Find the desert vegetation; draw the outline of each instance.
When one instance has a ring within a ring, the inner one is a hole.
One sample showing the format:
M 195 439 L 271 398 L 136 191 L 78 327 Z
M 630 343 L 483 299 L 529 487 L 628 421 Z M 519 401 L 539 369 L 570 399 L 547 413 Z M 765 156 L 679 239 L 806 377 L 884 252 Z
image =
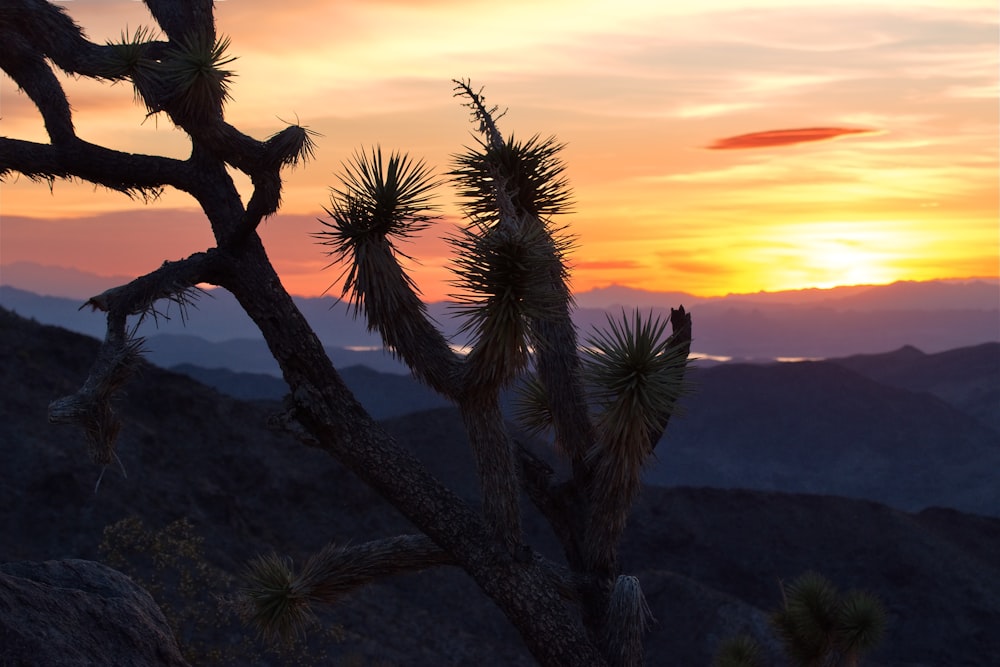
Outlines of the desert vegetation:
M 279 555 L 263 555 L 249 565 L 245 601 L 249 615 L 265 635 L 294 636 L 311 617 L 313 605 L 334 603 L 342 594 L 381 576 L 447 565 L 462 568 L 506 615 L 538 662 L 548 665 L 641 665 L 646 609 L 637 579 L 619 571 L 618 544 L 640 485 L 640 471 L 663 434 L 682 389 L 691 336 L 691 316 L 680 306 L 665 320 L 625 313 L 582 345 L 571 321 L 567 258 L 572 239 L 556 221 L 571 203 L 555 139 L 516 140 L 500 131 L 501 112 L 466 80 L 455 81 L 455 93 L 469 108 L 480 140 L 459 156 L 449 176 L 459 187 L 468 220 L 454 235 L 457 315 L 473 338 L 469 354 L 458 355 L 429 319 L 416 286 L 406 273 L 400 241 L 425 229 L 436 215 L 432 193 L 438 178 L 422 163 L 399 152 L 363 149 L 347 160 L 317 238 L 341 268 L 343 294 L 415 376 L 459 407 L 477 463 L 482 505 L 473 507 L 429 474 L 414 455 L 398 445 L 352 396 L 270 263 L 256 228 L 280 207 L 283 170 L 307 162 L 316 146 L 308 128 L 291 124 L 265 140 L 249 137 L 224 119 L 231 75 L 228 40 L 216 32 L 212 0 L 146 0 L 160 32 L 143 28 L 105 45 L 90 42 L 60 6 L 39 0 L 10 0 L 2 5 L 0 65 L 34 103 L 44 120 L 49 143 L 0 137 L 0 174 L 40 180 L 79 179 L 146 200 L 169 187 L 188 193 L 203 210 L 216 243 L 88 300 L 87 305 L 107 316 L 107 333 L 83 387 L 50 405 L 50 420 L 80 425 L 95 465 L 115 465 L 120 419 L 112 402 L 135 369 L 142 342 L 134 336 L 136 318 L 155 316 L 163 300 L 186 306 L 197 296 L 197 284 L 213 284 L 231 292 L 262 333 L 289 386 L 283 413 L 273 420 L 308 445 L 328 451 L 410 520 L 421 533 L 322 549 L 297 569 Z M 121 152 L 89 143 L 75 134 L 71 105 L 54 70 L 108 82 L 130 82 L 147 113 L 164 117 L 189 136 L 193 150 L 187 159 Z M 562 477 L 512 437 L 499 408 L 499 392 L 517 382 L 526 387 L 519 414 L 534 431 L 547 430 L 570 471 Z M 548 521 L 564 552 L 557 562 L 526 544 L 521 524 L 523 492 Z M 254 193 L 243 203 L 229 168 L 249 176 Z
M 841 594 L 830 580 L 815 572 L 806 572 L 787 584 L 782 584 L 783 607 L 771 613 L 770 621 L 790 664 L 802 667 L 855 667 L 860 664 L 862 656 L 874 649 L 883 638 L 886 622 L 886 612 L 880 600 L 869 592 L 855 589 Z M 762 647 L 754 637 L 744 634 L 726 641 L 720 648 L 714 663 L 716 667 L 763 667 L 767 664 Z

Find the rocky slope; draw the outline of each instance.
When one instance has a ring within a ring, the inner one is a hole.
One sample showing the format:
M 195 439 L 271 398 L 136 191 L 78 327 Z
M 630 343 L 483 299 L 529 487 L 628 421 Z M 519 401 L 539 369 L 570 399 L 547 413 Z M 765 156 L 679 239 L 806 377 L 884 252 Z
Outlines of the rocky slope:
M 185 516 L 204 541 L 204 556 L 216 590 L 206 584 L 205 596 L 232 591 L 225 572 L 237 572 L 248 557 L 273 549 L 298 559 L 329 541 L 355 541 L 412 530 L 406 521 L 331 459 L 263 426 L 272 406 L 239 402 L 180 375 L 147 366 L 120 405 L 126 421 L 119 450 L 128 478 L 110 468 L 96 494 L 93 487 L 100 471 L 88 462 L 80 433 L 46 423 L 47 402 L 74 390 L 83 380 L 97 347 L 95 341 L 0 312 L 0 469 L 11 472 L 0 479 L 0 561 L 102 557 L 98 550 L 106 525 L 136 515 L 153 531 Z M 864 587 L 881 594 L 890 611 L 890 634 L 871 665 L 988 665 L 1000 651 L 1000 564 L 1000 520 L 940 509 L 908 514 L 876 503 L 825 496 L 683 488 L 648 488 L 644 491 L 625 537 L 622 554 L 625 570 L 639 575 L 657 621 L 646 639 L 650 665 L 706 665 L 719 640 L 742 629 L 762 631 L 766 623 L 762 611 L 780 602 L 778 583 L 809 569 L 821 571 L 843 588 Z M 446 569 L 382 581 L 356 594 L 323 616 L 324 623 L 341 628 L 334 639 L 318 638 L 308 647 L 313 655 L 384 665 L 528 665 L 531 661 L 508 623 L 459 571 Z M 471 463 L 455 411 L 447 408 L 389 420 L 385 426 L 464 496 L 476 495 Z M 225 646 L 236 641 L 236 624 L 217 629 L 197 628 L 203 638 Z M 557 557 L 538 517 L 527 520 L 533 545 Z M 294 664 L 273 655 L 257 664 Z M 164 599 L 179 594 L 168 587 Z

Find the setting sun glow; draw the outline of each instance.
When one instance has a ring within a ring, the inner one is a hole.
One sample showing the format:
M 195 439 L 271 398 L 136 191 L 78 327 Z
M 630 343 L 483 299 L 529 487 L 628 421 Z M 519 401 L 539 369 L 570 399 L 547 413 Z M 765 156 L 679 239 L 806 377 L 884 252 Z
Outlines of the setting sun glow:
M 553 135 L 566 144 L 563 156 L 574 192 L 574 211 L 563 220 L 577 239 L 571 278 L 576 291 L 617 284 L 652 290 L 684 291 L 703 296 L 911 280 L 1000 276 L 1000 222 L 998 218 L 998 17 L 993 0 L 847 1 L 833 5 L 782 0 L 713 0 L 682 8 L 659 2 L 419 2 L 301 2 L 279 6 L 257 0 L 217 3 L 218 30 L 230 38 L 235 72 L 228 121 L 260 139 L 296 121 L 319 133 L 317 159 L 286 174 L 283 208 L 260 229 L 269 253 L 291 293 L 316 296 L 338 276 L 312 239 L 341 163 L 363 146 L 405 151 L 447 172 L 452 155 L 473 141 L 468 115 L 453 97 L 451 79 L 465 77 L 484 87 L 488 101 L 508 110 L 500 129 L 521 138 Z M 212 245 L 207 222 L 186 196 L 171 191 L 147 205 L 82 183 L 38 183 L 11 177 L 0 186 L 0 260 L 73 267 L 103 275 L 137 275 Z M 128 88 L 64 78 L 79 134 L 89 141 L 124 150 L 185 157 L 191 145 L 166 117 L 146 117 Z M 449 293 L 449 246 L 440 239 L 462 220 L 453 190 L 440 188 L 441 221 L 405 250 L 420 261 L 410 267 L 426 299 L 442 299 Z M 76 0 L 63 6 L 100 43 L 152 22 L 141 3 L 124 0 Z M 0 79 L 0 135 L 47 142 L 40 115 L 7 77 Z M 236 179 L 246 197 L 250 184 Z

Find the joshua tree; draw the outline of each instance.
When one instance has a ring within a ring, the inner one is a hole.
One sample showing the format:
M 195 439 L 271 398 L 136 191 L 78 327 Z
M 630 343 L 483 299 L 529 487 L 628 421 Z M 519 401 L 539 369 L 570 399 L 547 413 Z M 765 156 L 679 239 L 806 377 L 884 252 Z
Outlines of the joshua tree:
M 807 572 L 798 577 L 786 586 L 782 585 L 783 607 L 771 614 L 770 620 L 791 664 L 801 667 L 858 667 L 863 655 L 874 649 L 882 639 L 885 631 L 886 613 L 882 604 L 877 597 L 865 591 L 854 590 L 841 594 L 827 578 L 814 572 Z M 739 635 L 721 646 L 715 662 L 716 667 L 761 667 L 764 663 L 760 646 L 751 636 Z
M 499 133 L 498 115 L 466 81 L 456 82 L 456 93 L 469 104 L 479 128 L 480 144 L 459 157 L 452 175 L 465 197 L 468 225 L 454 237 L 460 315 L 472 340 L 471 353 L 459 357 L 430 322 L 414 285 L 403 269 L 397 241 L 425 226 L 435 216 L 430 196 L 434 178 L 423 164 L 395 152 L 384 161 L 380 151 L 358 152 L 335 189 L 320 239 L 345 267 L 343 292 L 415 376 L 459 406 L 476 456 L 483 497 L 482 511 L 474 509 L 427 472 L 413 455 L 395 443 L 354 399 L 271 266 L 256 228 L 279 208 L 283 169 L 309 159 L 314 148 L 309 130 L 292 124 L 264 141 L 245 135 L 226 121 L 228 42 L 216 34 L 212 0 L 145 0 L 163 36 L 144 29 L 104 46 L 90 42 L 62 9 L 42 0 L 1 0 L 0 5 L 0 65 L 42 113 L 49 144 L 0 137 L 0 175 L 20 174 L 38 181 L 75 178 L 147 199 L 169 186 L 187 193 L 199 203 L 214 233 L 215 245 L 91 298 L 86 304 L 107 314 L 107 333 L 86 382 L 77 393 L 51 403 L 50 420 L 82 425 L 95 463 L 113 463 L 119 423 L 110 403 L 116 389 L 126 383 L 140 351 L 128 318 L 153 313 L 159 299 L 186 304 L 197 284 L 208 283 L 229 290 L 260 329 L 289 386 L 285 412 L 276 420 L 307 444 L 329 452 L 407 517 L 422 533 L 320 552 L 295 575 L 277 558 L 262 558 L 251 567 L 250 599 L 258 622 L 271 632 L 293 631 L 314 602 L 324 603 L 381 575 L 448 564 L 462 568 L 509 618 L 538 662 L 549 665 L 638 664 L 646 611 L 636 578 L 619 574 L 616 549 L 640 481 L 640 469 L 664 431 L 679 390 L 690 345 L 690 316 L 680 307 L 665 321 L 633 315 L 594 335 L 582 356 L 570 315 L 571 302 L 565 258 L 569 242 L 552 218 L 567 209 L 569 196 L 554 140 L 518 142 Z M 162 114 L 191 138 L 192 151 L 188 159 L 125 153 L 90 144 L 75 135 L 70 104 L 53 70 L 112 82 L 129 81 L 150 114 Z M 510 437 L 499 407 L 498 392 L 531 368 L 521 412 L 534 428 L 549 427 L 571 470 L 562 478 Z M 518 491 L 523 487 L 563 545 L 565 564 L 556 564 L 524 544 Z M 248 174 L 254 192 L 244 206 L 226 167 Z
M 853 590 L 841 594 L 828 579 L 814 572 L 807 572 L 782 588 L 784 607 L 771 615 L 771 622 L 794 664 L 804 667 L 858 667 L 862 655 L 876 647 L 883 637 L 886 621 L 884 607 L 877 597 L 865 591 Z

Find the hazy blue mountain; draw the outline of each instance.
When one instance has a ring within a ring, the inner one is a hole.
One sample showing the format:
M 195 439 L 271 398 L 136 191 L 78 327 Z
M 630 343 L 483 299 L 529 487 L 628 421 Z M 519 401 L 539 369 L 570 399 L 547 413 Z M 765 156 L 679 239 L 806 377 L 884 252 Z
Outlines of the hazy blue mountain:
M 994 310 L 1000 307 L 1000 278 L 982 278 L 963 280 L 899 281 L 891 284 L 843 286 L 826 289 L 814 288 L 773 292 L 730 294 L 720 297 L 699 297 L 683 292 L 659 292 L 614 285 L 575 294 L 577 304 L 583 308 L 606 309 L 641 307 L 665 308 L 680 303 L 696 305 L 709 304 L 769 306 L 833 306 L 840 309 L 873 310 L 910 309 L 960 310 L 973 309 Z
M 668 486 L 687 485 L 821 493 L 873 499 L 902 509 L 917 510 L 937 504 L 1000 517 L 1000 493 L 993 471 L 1000 469 L 1000 431 L 990 427 L 990 410 L 984 414 L 982 397 L 997 396 L 1000 377 L 987 362 L 1000 343 L 928 355 L 909 347 L 896 354 L 871 356 L 873 372 L 895 358 L 913 358 L 919 367 L 927 359 L 962 360 L 936 375 L 945 391 L 936 395 L 921 384 L 927 374 L 916 373 L 913 387 L 883 384 L 831 361 L 771 364 L 728 364 L 691 370 L 693 392 L 682 400 L 680 415 L 674 420 L 647 473 L 648 483 Z M 410 414 L 447 403 L 408 376 L 380 373 L 361 367 L 346 367 L 341 374 L 362 403 L 378 418 Z M 283 397 L 285 384 L 272 377 L 180 366 L 175 368 L 232 396 L 255 399 Z M 896 368 L 900 378 L 906 378 L 905 362 Z
M 649 483 L 668 486 L 687 485 L 829 494 L 875 500 L 911 512 L 934 505 L 1000 517 L 1000 486 L 996 485 L 1000 462 L 1000 433 L 934 395 L 881 384 L 830 361 L 764 364 L 726 364 L 692 371 L 693 392 L 681 400 L 681 415 L 671 423 L 645 476 Z
M 247 401 L 281 401 L 288 392 L 288 388 L 284 380 L 270 373 L 235 372 L 221 367 L 207 368 L 186 363 L 169 366 L 169 370 L 189 377 L 204 385 L 215 389 L 222 393 L 237 399 Z
M 257 373 L 266 373 L 276 377 L 280 376 L 280 370 L 262 338 L 236 339 L 217 342 L 207 341 L 196 336 L 163 334 L 148 337 L 145 342 L 146 358 L 157 365 L 168 368 L 182 364 L 189 364 L 206 368 L 222 368 L 236 372 Z M 337 368 L 359 365 L 364 365 L 381 372 L 409 374 L 408 368 L 381 349 L 369 350 L 351 350 L 326 346 L 326 351 Z
M 754 362 L 782 358 L 829 358 L 864 353 L 881 353 L 910 344 L 929 353 L 1000 340 L 1000 283 L 982 280 L 961 282 L 897 283 L 889 286 L 840 288 L 701 299 L 678 293 L 665 294 L 618 288 L 579 294 L 574 317 L 584 339 L 591 334 L 593 326 L 605 328 L 608 314 L 618 315 L 622 310 L 638 307 L 666 317 L 670 308 L 683 304 L 694 316 L 694 352 L 701 354 Z M 162 317 L 148 319 L 139 332 L 148 337 L 165 334 L 195 336 L 216 342 L 237 339 L 260 338 L 258 331 L 229 294 L 222 290 L 211 290 L 183 315 L 174 307 L 164 307 Z M 382 343 L 346 305 L 328 297 L 312 298 L 294 298 L 324 344 L 336 348 L 378 348 Z M 46 298 L 6 284 L 0 287 L 0 304 L 26 316 L 90 335 L 102 336 L 104 321 L 100 314 L 79 309 L 81 300 Z M 428 313 L 457 346 L 464 343 L 450 303 L 428 303 Z M 591 307 L 610 302 L 625 304 Z M 234 366 L 231 370 L 252 370 Z
M 108 289 L 126 283 L 135 276 L 101 276 L 71 268 L 43 265 L 31 262 L 11 262 L 0 265 L 0 285 L 16 286 L 40 295 L 56 296 L 84 301 Z
M 912 346 L 906 346 L 893 352 L 877 355 L 860 355 L 830 360 L 835 363 L 881 383 L 910 390 L 932 394 L 978 419 L 1000 433 L 1000 343 L 985 343 L 980 345 L 931 354 L 926 354 Z
M 196 336 L 208 341 L 218 342 L 236 339 L 262 339 L 258 329 L 229 292 L 220 288 L 190 293 L 195 297 L 192 305 L 182 311 L 174 304 L 160 302 L 156 318 L 147 315 L 138 330 L 139 335 L 150 337 L 158 335 L 173 335 Z M 3 284 L 0 288 L 0 304 L 24 316 L 89 335 L 103 337 L 105 322 L 103 315 L 83 306 L 85 300 L 79 300 L 55 297 L 40 297 L 36 294 Z M 357 347 L 368 348 L 381 346 L 377 336 L 368 332 L 363 321 L 354 318 L 345 305 L 332 298 L 296 298 L 296 301 L 324 343 L 336 347 Z
M 1000 310 L 967 309 L 950 311 L 932 310 L 877 310 L 871 311 L 841 310 L 831 306 L 799 305 L 764 306 L 723 302 L 701 302 L 691 307 L 693 322 L 693 352 L 741 361 L 765 361 L 783 358 L 820 358 L 839 357 L 860 353 L 880 353 L 909 344 L 930 352 L 935 352 L 1000 340 Z M 574 319 L 585 335 L 595 327 L 606 328 L 607 310 L 580 308 L 574 314 Z M 669 317 L 669 308 L 651 311 L 662 318 Z
M 407 375 L 395 373 L 381 373 L 366 366 L 355 365 L 337 369 L 344 381 L 358 400 L 375 419 L 387 419 L 449 405 L 448 401 Z M 201 383 L 237 399 L 253 401 L 280 401 L 287 393 L 287 386 L 283 380 L 267 373 L 237 373 L 224 368 L 205 368 L 185 363 L 174 366 L 169 369 L 186 375 Z

